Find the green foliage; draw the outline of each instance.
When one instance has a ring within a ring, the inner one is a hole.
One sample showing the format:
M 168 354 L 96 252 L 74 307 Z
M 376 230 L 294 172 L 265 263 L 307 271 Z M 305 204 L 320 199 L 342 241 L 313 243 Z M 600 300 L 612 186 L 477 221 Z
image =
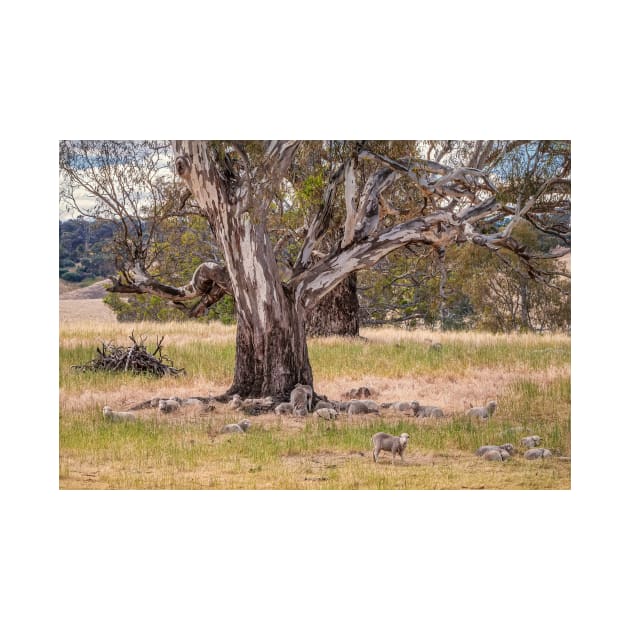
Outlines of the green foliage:
M 103 301 L 115 312 L 118 321 L 184 321 L 189 319 L 187 313 L 171 305 L 158 297 L 146 295 L 134 295 L 123 299 L 117 293 L 107 294 Z M 225 324 L 231 324 L 235 323 L 234 299 L 230 296 L 225 296 L 210 308 L 207 315 L 199 319 L 203 321 L 218 320 Z

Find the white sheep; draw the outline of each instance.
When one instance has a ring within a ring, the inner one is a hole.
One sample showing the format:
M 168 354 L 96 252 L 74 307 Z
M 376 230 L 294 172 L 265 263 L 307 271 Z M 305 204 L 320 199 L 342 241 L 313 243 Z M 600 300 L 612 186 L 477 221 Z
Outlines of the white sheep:
M 103 416 L 107 419 L 113 421 L 121 421 L 125 420 L 132 421 L 138 419 L 134 414 L 130 412 L 120 411 L 113 411 L 112 408 L 107 405 L 103 407 Z
M 313 415 L 327 420 L 332 420 L 336 419 L 337 415 L 336 409 L 328 408 L 319 408 L 321 409 L 316 409 Z
M 511 443 L 507 443 L 499 446 L 493 445 L 486 445 L 481 447 L 476 450 L 476 455 L 480 456 L 484 456 L 487 452 L 492 451 L 506 451 L 507 455 L 512 455 L 514 452 L 514 447 Z
M 394 464 L 396 454 L 400 455 L 401 461 L 403 461 L 403 453 L 407 445 L 409 438 L 408 434 L 404 433 L 399 436 L 394 436 L 380 431 L 372 436 L 372 442 L 374 447 L 373 454 L 374 462 L 377 462 L 379 454 L 381 450 L 390 451 L 392 454 L 392 464 Z
M 221 430 L 221 433 L 244 433 L 247 431 L 251 424 L 247 419 L 243 419 L 238 423 L 225 425 Z
M 363 401 L 353 401 L 348 404 L 347 411 L 349 417 L 355 415 L 373 413 L 379 413 L 378 405 L 376 408 L 369 406 Z
M 238 394 L 234 394 L 230 402 L 228 402 L 227 407 L 230 409 L 238 409 L 242 404 L 242 399 L 240 395 Z
M 444 413 L 442 409 L 438 407 L 434 406 L 420 406 L 414 414 L 418 417 L 440 418 L 444 417 Z
M 524 458 L 528 460 L 532 460 L 537 459 L 551 457 L 552 453 L 550 450 L 542 448 L 534 448 L 527 450 L 524 454 Z
M 487 419 L 492 416 L 496 409 L 497 405 L 497 401 L 491 401 L 484 407 L 473 407 L 466 412 L 466 416 Z
M 294 408 L 292 404 L 288 402 L 284 402 L 279 404 L 275 407 L 274 411 L 276 415 L 293 414 Z
M 179 400 L 175 398 L 169 399 L 161 399 L 158 404 L 158 410 L 163 413 L 171 413 L 180 409 L 181 406 Z
M 521 445 L 525 446 L 530 449 L 539 446 L 542 440 L 541 440 L 540 436 L 533 435 L 525 437 L 520 440 Z

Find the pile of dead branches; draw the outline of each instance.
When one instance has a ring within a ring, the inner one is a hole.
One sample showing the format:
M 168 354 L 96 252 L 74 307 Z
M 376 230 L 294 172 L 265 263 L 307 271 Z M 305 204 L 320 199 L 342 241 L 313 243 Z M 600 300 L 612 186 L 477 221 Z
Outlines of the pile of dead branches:
M 127 347 L 116 346 L 111 343 L 102 342 L 101 348 L 96 348 L 97 357 L 83 365 L 75 365 L 71 367 L 83 371 L 109 371 L 130 372 L 135 374 L 146 373 L 161 377 L 167 375 L 176 375 L 185 373 L 184 368 L 175 368 L 172 361 L 162 354 L 162 344 L 164 337 L 158 340 L 155 350 L 150 354 L 145 346 L 146 337 L 137 342 L 132 331 L 130 339 L 134 345 Z

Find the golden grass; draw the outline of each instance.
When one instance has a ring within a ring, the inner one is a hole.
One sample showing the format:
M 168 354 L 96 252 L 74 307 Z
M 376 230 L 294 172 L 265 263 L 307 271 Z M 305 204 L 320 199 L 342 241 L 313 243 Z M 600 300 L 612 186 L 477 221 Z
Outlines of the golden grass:
M 307 489 L 570 488 L 570 339 L 560 335 L 493 335 L 482 333 L 439 333 L 386 328 L 361 330 L 367 341 L 332 338 L 310 340 L 309 347 L 317 391 L 337 400 L 352 387 L 368 385 L 377 401 L 410 400 L 441 406 L 448 415 L 444 420 L 415 420 L 386 411 L 378 418 L 321 422 L 269 415 L 256 416 L 247 435 L 220 435 L 222 425 L 242 418 L 219 404 L 207 415 L 193 410 L 167 417 L 151 409 L 139 412 L 139 422 L 113 425 L 104 421 L 100 412 L 104 403 L 121 410 L 154 396 L 221 394 L 230 384 L 233 365 L 235 327 L 195 322 L 158 323 L 60 322 L 60 446 L 59 483 L 61 488 L 246 488 Z M 89 374 L 70 369 L 72 364 L 91 359 L 101 339 L 127 346 L 132 328 L 137 336 L 147 336 L 147 347 L 164 335 L 164 351 L 178 367 L 187 367 L 185 376 L 159 379 L 120 374 Z M 501 464 L 485 462 L 473 455 L 480 443 L 515 442 L 526 433 L 538 433 L 559 457 L 539 462 L 527 462 L 520 456 Z M 405 464 L 392 466 L 387 453 L 377 465 L 370 458 L 370 435 L 378 430 L 412 434 Z M 464 418 L 465 409 L 493 398 L 499 401 L 497 414 L 489 423 L 471 423 Z M 429 351 L 426 337 L 443 344 L 442 352 Z

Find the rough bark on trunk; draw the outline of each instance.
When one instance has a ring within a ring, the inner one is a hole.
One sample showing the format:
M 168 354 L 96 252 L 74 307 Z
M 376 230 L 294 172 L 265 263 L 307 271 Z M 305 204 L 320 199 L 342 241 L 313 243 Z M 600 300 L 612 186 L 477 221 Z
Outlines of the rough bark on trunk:
M 294 294 L 282 285 L 272 245 L 265 227 L 265 209 L 269 201 L 264 188 L 253 190 L 244 186 L 233 187 L 210 150 L 202 143 L 183 141 L 175 148 L 180 155 L 177 165 L 178 173 L 186 182 L 200 205 L 204 209 L 223 250 L 226 268 L 230 279 L 237 312 L 236 364 L 233 384 L 225 395 L 239 394 L 243 397 L 271 396 L 279 400 L 288 400 L 290 392 L 297 383 L 312 385 L 312 371 L 308 357 L 303 307 L 295 301 Z M 276 147 L 269 150 L 271 158 L 277 152 L 271 168 L 281 169 L 285 157 L 281 148 Z
M 357 293 L 357 285 L 356 274 L 352 273 L 333 290 L 327 294 L 309 314 L 307 318 L 307 334 L 314 336 L 338 335 L 345 336 L 357 336 L 359 332 L 359 305 Z

